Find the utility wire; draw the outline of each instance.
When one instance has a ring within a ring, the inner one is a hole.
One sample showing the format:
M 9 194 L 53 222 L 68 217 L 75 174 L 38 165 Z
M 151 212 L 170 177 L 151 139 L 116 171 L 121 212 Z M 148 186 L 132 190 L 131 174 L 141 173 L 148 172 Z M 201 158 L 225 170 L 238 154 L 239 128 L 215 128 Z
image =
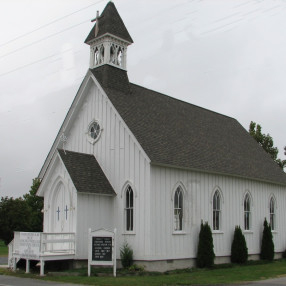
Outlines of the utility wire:
M 74 28 L 80 25 L 84 24 L 88 22 L 90 22 L 90 20 L 87 20 L 69 27 L 65 29 L 50 35 L 40 39 L 31 43 L 16 49 L 1 56 L 0 55 L 0 59 L 17 52 L 31 46 L 43 41 L 47 39 L 57 35 L 66 31 Z
M 0 47 L 4 46 L 15 41 L 33 33 L 42 29 L 53 24 L 62 20 L 75 14 L 84 10 L 101 2 L 106 1 L 104 0 L 100 0 L 92 4 L 85 7 L 75 11 L 71 13 L 56 19 L 35 29 L 29 32 L 25 33 L 2 44 L 0 44 Z

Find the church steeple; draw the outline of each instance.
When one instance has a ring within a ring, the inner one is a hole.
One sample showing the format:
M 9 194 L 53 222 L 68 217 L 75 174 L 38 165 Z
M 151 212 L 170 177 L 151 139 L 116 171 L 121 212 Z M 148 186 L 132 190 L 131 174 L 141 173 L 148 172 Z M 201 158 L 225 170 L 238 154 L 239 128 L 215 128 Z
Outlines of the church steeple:
M 85 41 L 86 44 L 90 45 L 90 68 L 92 69 L 98 66 L 102 65 L 107 64 L 118 67 L 122 69 L 126 70 L 126 66 L 127 46 L 134 42 L 133 41 L 126 28 L 113 2 L 110 1 L 106 6 L 101 15 L 98 12 L 96 18 L 92 21 L 96 22 Z

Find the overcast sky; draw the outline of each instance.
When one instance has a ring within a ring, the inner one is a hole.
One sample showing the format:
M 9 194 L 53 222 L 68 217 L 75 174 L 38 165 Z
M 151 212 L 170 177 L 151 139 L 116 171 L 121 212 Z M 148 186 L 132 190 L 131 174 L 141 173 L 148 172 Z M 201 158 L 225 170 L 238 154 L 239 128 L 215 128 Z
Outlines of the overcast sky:
M 127 68 L 130 81 L 202 107 L 236 118 L 247 130 L 251 120 L 261 124 L 263 133 L 270 133 L 279 149 L 279 157 L 284 159 L 283 148 L 286 144 L 285 112 L 286 100 L 286 0 L 125 0 L 116 0 L 114 2 L 134 42 L 128 49 Z M 89 46 L 83 43 L 93 25 L 90 20 L 94 18 L 98 9 L 100 14 L 108 1 L 104 0 L 2 0 L 0 4 L 0 25 L 1 29 L 0 52 L 0 196 L 21 196 L 29 191 L 32 181 L 38 174 L 83 78 L 88 69 L 89 59 Z

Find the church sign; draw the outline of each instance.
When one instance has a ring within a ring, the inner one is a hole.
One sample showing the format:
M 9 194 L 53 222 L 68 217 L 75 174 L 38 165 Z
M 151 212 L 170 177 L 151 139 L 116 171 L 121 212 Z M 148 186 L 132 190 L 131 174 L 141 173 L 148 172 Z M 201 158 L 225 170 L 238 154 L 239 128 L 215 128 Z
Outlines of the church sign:
M 34 232 L 20 232 L 20 236 L 19 251 L 20 257 L 23 258 L 28 259 L 35 260 L 39 259 L 40 251 L 40 244 L 41 238 L 40 233 Z
M 89 241 L 88 248 L 89 246 L 88 259 L 88 276 L 90 276 L 91 265 L 104 265 L 109 266 L 107 265 L 113 266 L 114 277 L 116 275 L 116 228 L 113 232 L 105 229 L 101 229 L 93 231 L 89 230 Z

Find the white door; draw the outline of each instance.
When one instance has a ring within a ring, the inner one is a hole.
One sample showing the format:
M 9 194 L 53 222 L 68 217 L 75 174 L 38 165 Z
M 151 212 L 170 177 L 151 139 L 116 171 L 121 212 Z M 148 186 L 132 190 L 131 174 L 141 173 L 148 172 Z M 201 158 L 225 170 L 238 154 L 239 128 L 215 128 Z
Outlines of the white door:
M 69 195 L 68 190 L 65 189 L 63 184 L 61 183 L 58 187 L 55 194 L 53 204 L 54 219 L 53 222 L 54 223 L 53 232 L 69 232 L 71 231 L 70 226 L 70 199 Z

